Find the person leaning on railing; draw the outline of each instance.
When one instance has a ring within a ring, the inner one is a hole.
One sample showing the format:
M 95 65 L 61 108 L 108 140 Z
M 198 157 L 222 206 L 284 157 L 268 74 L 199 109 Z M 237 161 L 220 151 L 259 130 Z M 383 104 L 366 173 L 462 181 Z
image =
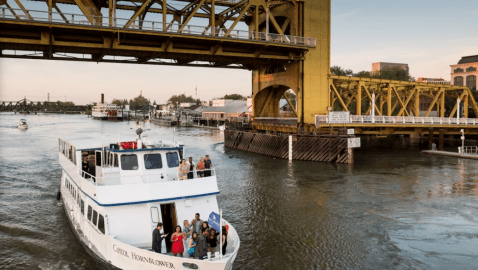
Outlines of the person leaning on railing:
M 182 158 L 181 163 L 178 168 L 178 180 L 187 180 L 187 175 L 189 171 L 189 167 L 187 163 L 186 165 L 186 160 Z
M 193 179 L 194 177 L 194 169 L 195 165 L 193 161 L 193 158 L 191 157 L 189 157 L 189 163 L 188 161 L 189 167 L 189 171 L 187 176 L 189 176 L 186 178 L 190 179 Z
M 199 159 L 199 161 L 196 166 L 197 174 L 198 177 L 204 177 L 204 173 L 205 165 L 204 160 L 201 156 Z
M 212 175 L 211 172 L 212 166 L 213 166 L 212 162 L 209 158 L 209 155 L 206 155 L 205 158 L 204 162 L 205 166 L 205 170 L 204 175 L 206 177 L 208 177 Z

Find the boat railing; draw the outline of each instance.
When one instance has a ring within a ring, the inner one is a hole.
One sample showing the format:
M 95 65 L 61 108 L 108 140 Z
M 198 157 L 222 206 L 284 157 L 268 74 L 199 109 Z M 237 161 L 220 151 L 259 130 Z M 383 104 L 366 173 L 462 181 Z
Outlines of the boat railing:
M 96 186 L 98 186 L 125 185 L 121 183 L 121 175 L 110 176 L 106 176 L 99 177 L 91 174 L 85 171 L 81 171 L 81 176 L 86 180 L 92 183 Z M 148 184 L 162 182 L 180 181 L 179 176 L 179 171 L 173 181 L 168 179 L 167 174 L 151 175 L 146 175 L 126 176 L 129 177 L 137 177 L 137 179 L 143 180 L 137 184 L 142 183 Z M 215 169 L 206 169 L 201 171 L 195 170 L 188 173 L 188 180 L 205 178 L 217 175 L 216 174 Z M 189 173 L 193 172 L 193 178 L 189 178 Z M 202 172 L 204 176 L 199 176 L 197 172 Z M 207 173 L 210 172 L 210 175 Z
M 186 176 L 187 176 L 187 179 L 185 180 L 198 179 L 212 176 L 216 176 L 215 169 L 211 168 L 211 169 L 198 170 L 194 169 L 193 171 L 189 171 Z M 183 180 L 179 178 L 179 172 L 177 172 L 176 176 L 177 176 L 176 181 L 178 181 Z M 189 174 L 191 173 L 193 174 L 193 178 L 190 178 Z M 203 176 L 200 176 L 201 175 Z
M 478 146 L 466 146 L 462 147 L 459 147 L 459 153 L 472 154 L 478 154 Z
M 81 171 L 81 174 L 82 178 L 83 178 L 90 181 L 94 183 L 96 183 L 96 176 L 93 175 L 85 171 Z

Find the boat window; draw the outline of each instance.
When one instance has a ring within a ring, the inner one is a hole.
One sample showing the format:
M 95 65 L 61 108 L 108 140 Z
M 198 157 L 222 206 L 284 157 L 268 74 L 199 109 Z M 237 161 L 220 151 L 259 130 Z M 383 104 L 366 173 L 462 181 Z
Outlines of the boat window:
M 84 202 L 81 198 L 81 207 L 80 205 L 81 210 L 81 214 L 84 215 Z
M 145 168 L 148 169 L 158 169 L 162 168 L 162 165 L 161 154 L 145 154 L 144 157 Z
M 151 207 L 150 212 L 151 210 L 151 217 L 152 223 L 156 223 L 160 222 L 159 217 L 159 212 L 157 207 Z
M 101 152 L 96 152 L 96 166 L 101 166 Z
M 88 206 L 87 219 L 90 220 L 91 220 L 92 214 L 92 207 L 90 206 Z
M 118 154 L 115 154 L 114 157 L 114 167 L 119 167 L 118 162 Z
M 178 167 L 179 165 L 179 161 L 178 156 L 176 152 L 165 153 L 167 158 L 168 167 L 172 168 L 173 167 Z
M 98 221 L 98 228 L 104 235 L 105 233 L 104 218 L 100 213 Z
M 138 168 L 138 163 L 137 156 L 135 155 L 121 155 L 121 169 L 124 170 L 137 170 Z
M 98 213 L 94 210 L 93 211 L 93 217 L 92 222 L 96 227 L 97 221 L 97 217 Z

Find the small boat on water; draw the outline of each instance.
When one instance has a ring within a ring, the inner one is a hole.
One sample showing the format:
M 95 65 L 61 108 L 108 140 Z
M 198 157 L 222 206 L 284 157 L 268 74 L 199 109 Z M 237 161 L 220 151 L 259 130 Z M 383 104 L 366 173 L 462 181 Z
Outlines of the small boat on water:
M 225 125 L 222 125 L 218 127 L 221 132 L 225 131 Z
M 216 214 L 220 213 L 216 197 L 219 193 L 215 170 L 200 173 L 194 172 L 189 180 L 181 180 L 177 170 L 181 159 L 185 156 L 183 144 L 177 141 L 153 140 L 161 136 L 141 136 L 142 131 L 139 127 L 135 136 L 90 137 L 71 137 L 59 138 L 59 162 L 62 168 L 61 185 L 58 199 L 62 199 L 65 212 L 75 236 L 90 255 L 105 269 L 193 269 L 216 270 L 231 269 L 240 245 L 239 236 L 231 224 Z M 209 226 L 216 222 L 216 227 L 227 236 L 225 255 L 218 253 L 208 254 L 202 261 L 191 257 L 185 252 L 184 258 L 173 256 L 169 239 L 177 225 L 183 226 L 183 220 L 192 220 L 197 212 L 204 221 L 209 217 Z M 162 253 L 157 253 L 152 250 L 152 234 L 158 222 L 164 223 L 161 233 L 169 233 L 168 237 L 162 241 Z
M 27 129 L 28 127 L 28 126 L 25 119 L 21 119 L 20 122 L 20 124 L 18 126 L 19 129 Z

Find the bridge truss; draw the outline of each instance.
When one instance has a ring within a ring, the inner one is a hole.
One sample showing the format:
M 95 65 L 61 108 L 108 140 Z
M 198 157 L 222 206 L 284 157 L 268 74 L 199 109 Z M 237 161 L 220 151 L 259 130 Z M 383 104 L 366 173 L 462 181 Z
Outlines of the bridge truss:
M 91 110 L 91 106 L 79 105 L 75 105 L 70 102 L 62 102 L 58 101 L 54 102 L 35 102 L 25 99 L 13 102 L 9 101 L 0 101 L 0 112 L 60 112 L 65 113 L 72 112 L 85 112 L 88 108 Z
M 301 37 L 297 24 L 293 28 L 290 20 L 283 20 L 274 16 L 275 7 L 285 3 L 298 7 L 297 1 L 289 0 L 272 1 L 258 0 L 135 0 L 128 1 L 111 0 L 0 0 L 0 56 L 11 58 L 50 59 L 73 61 L 108 62 L 146 64 L 253 69 L 260 66 L 303 60 L 306 53 L 316 47 L 316 38 Z M 269 18 L 266 24 L 262 23 L 267 14 Z

